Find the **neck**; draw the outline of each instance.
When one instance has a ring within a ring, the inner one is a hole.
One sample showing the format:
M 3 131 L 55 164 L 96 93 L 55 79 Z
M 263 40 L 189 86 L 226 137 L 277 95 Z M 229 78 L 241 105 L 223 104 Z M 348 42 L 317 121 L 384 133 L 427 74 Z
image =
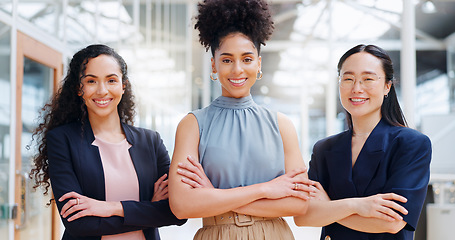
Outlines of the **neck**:
M 381 120 L 381 116 L 380 115 L 378 116 L 364 117 L 364 116 L 356 118 L 352 117 L 353 132 L 353 136 L 360 136 L 358 137 L 364 136 L 368 136 L 373 130 L 379 122 Z
M 123 136 L 123 131 L 120 123 L 120 119 L 118 115 L 111 117 L 104 118 L 100 118 L 95 116 L 91 116 L 89 113 L 89 121 L 94 134 L 95 135 L 106 135 L 114 134 L 112 135 L 122 134 Z

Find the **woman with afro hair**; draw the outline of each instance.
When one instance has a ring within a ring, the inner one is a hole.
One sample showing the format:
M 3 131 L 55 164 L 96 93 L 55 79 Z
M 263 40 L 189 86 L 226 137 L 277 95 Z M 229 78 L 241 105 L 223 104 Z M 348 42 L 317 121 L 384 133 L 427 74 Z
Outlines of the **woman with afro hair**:
M 291 120 L 281 113 L 273 112 L 256 104 L 253 100 L 250 91 L 255 82 L 262 77 L 260 47 L 271 36 L 273 25 L 268 4 L 262 0 L 206 0 L 198 4 L 198 14 L 195 28 L 199 30 L 199 39 L 202 45 L 211 50 L 212 80 L 221 82 L 222 95 L 213 101 L 208 107 L 194 111 L 183 118 L 177 128 L 174 154 L 171 162 L 169 184 L 169 193 L 171 209 L 178 218 L 203 218 L 203 226 L 193 239 L 295 239 L 283 216 L 291 216 L 304 214 L 307 208 L 311 181 L 307 177 L 306 169 L 300 151 L 296 132 Z
M 133 127 L 134 107 L 132 90 L 127 74 L 127 66 L 123 58 L 110 47 L 103 45 L 91 45 L 75 53 L 70 63 L 68 72 L 61 87 L 50 103 L 43 106 L 43 120 L 35 131 L 39 148 L 34 160 L 35 166 L 30 174 L 35 178 L 36 186 L 43 186 L 47 195 L 50 185 L 65 228 L 63 240 L 79 239 L 94 240 L 127 240 L 160 239 L 157 228 L 162 226 L 185 223 L 185 220 L 179 220 L 172 213 L 169 206 L 166 176 L 169 168 L 169 155 L 158 133 L 154 131 Z

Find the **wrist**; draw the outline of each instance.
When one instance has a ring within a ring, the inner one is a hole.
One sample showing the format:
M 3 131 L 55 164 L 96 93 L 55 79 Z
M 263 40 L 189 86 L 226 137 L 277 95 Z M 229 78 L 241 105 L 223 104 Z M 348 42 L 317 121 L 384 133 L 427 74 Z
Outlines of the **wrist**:
M 112 212 L 112 216 L 117 216 L 124 217 L 124 215 L 123 206 L 121 202 L 111 202 Z

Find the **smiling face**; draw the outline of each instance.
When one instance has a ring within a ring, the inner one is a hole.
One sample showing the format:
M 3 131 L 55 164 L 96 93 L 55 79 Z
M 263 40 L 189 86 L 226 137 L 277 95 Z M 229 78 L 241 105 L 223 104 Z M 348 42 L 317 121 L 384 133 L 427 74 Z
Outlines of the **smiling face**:
M 117 107 L 121 100 L 124 90 L 124 86 L 122 83 L 122 74 L 118 63 L 113 57 L 106 55 L 99 55 L 98 57 L 90 59 L 86 65 L 85 76 L 82 77 L 81 82 L 82 88 L 80 94 L 83 98 L 87 107 L 87 110 L 90 121 L 98 119 L 103 120 L 110 117 L 119 117 Z
M 215 51 L 215 55 L 212 59 L 212 72 L 217 73 L 218 74 L 218 78 L 222 86 L 222 96 L 237 98 L 241 98 L 250 95 L 250 90 L 256 81 L 257 74 L 260 70 L 261 64 L 261 57 L 257 55 L 259 54 L 253 43 L 248 37 L 240 33 L 232 33 L 223 38 L 220 43 L 220 47 Z
M 351 115 L 353 120 L 361 118 L 366 118 L 372 121 L 378 121 L 381 117 L 381 108 L 385 95 L 387 95 L 391 87 L 391 83 L 385 83 L 385 75 L 381 61 L 377 57 L 365 52 L 359 52 L 348 57 L 343 64 L 340 71 L 340 77 L 342 82 L 344 76 L 351 76 L 345 79 L 355 78 L 354 84 L 350 87 L 340 85 L 339 89 L 341 102 L 343 106 Z M 374 83 L 366 83 L 366 81 L 372 81 L 371 76 L 373 76 L 373 80 L 378 81 Z

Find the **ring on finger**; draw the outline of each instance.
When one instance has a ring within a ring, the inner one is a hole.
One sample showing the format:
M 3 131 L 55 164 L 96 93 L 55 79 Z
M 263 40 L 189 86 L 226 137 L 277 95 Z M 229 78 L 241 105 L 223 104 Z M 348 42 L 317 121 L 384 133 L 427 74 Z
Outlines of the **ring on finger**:
M 294 183 L 294 188 L 292 189 L 297 190 L 298 188 L 298 187 L 297 183 Z
M 76 205 L 79 205 L 80 203 L 80 199 L 78 198 L 76 198 Z

